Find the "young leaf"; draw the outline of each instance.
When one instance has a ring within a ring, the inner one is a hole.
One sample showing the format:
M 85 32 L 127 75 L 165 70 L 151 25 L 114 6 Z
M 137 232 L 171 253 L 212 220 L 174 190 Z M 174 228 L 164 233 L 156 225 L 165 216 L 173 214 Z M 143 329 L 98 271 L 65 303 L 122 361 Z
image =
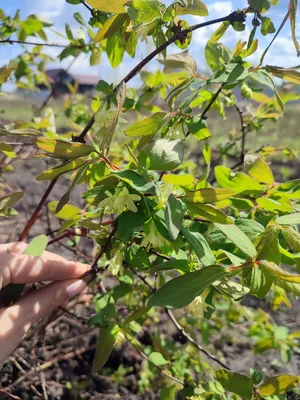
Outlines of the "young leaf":
M 290 22 L 291 26 L 292 36 L 296 51 L 298 56 L 300 55 L 300 46 L 298 41 L 296 37 L 296 20 L 298 5 L 298 0 L 290 0 L 289 6 L 290 14 Z
M 269 225 L 266 229 L 256 247 L 257 251 L 257 260 L 264 260 L 271 261 L 278 265 L 280 264 L 280 253 L 279 242 L 278 237 L 280 232 L 277 225 Z
M 281 233 L 285 240 L 289 248 L 292 248 L 296 253 L 299 252 L 300 252 L 300 233 L 291 227 L 282 227 L 281 229 Z
M 162 63 L 166 68 L 175 69 L 182 69 L 186 70 L 189 74 L 194 75 L 197 73 L 197 69 L 198 69 L 196 62 L 193 57 L 189 55 L 186 53 L 182 53 L 178 54 L 174 54 L 168 55 L 164 58 L 158 58 L 158 62 Z
M 200 233 L 196 232 L 191 232 L 186 229 L 182 227 L 181 231 L 187 241 L 196 254 L 202 264 L 206 266 L 211 265 L 215 263 L 215 258 L 205 238 Z
M 4 142 L 0 142 L 0 151 L 1 151 L 7 156 L 11 158 L 15 158 L 15 154 L 13 148 L 8 144 Z
M 0 197 L 0 210 L 3 210 L 11 207 L 19 201 L 21 200 L 24 195 L 24 192 L 17 192 L 2 196 L 4 197 Z
M 168 365 L 168 362 L 161 353 L 157 352 L 152 352 L 148 357 L 150 362 L 156 366 L 160 366 L 158 367 L 165 366 L 167 363 Z
M 158 130 L 162 127 L 165 122 L 165 118 L 168 114 L 165 112 L 157 112 L 144 119 L 138 121 L 134 123 L 129 127 L 126 129 L 125 134 L 129 136 L 143 136 L 152 135 L 158 132 Z
M 124 5 L 128 1 L 126 0 L 109 0 L 111 1 L 103 0 L 87 0 L 86 2 L 94 8 L 94 9 L 102 11 L 106 13 L 125 13 L 126 11 Z
M 176 197 L 171 193 L 169 197 L 166 205 L 165 214 L 165 222 L 172 240 L 176 240 L 179 234 L 182 224 L 184 216 L 184 214 L 181 201 L 176 199 Z
M 46 235 L 42 234 L 34 238 L 28 245 L 24 251 L 23 254 L 34 256 L 38 257 L 42 255 L 46 248 L 48 243 L 48 239 Z
M 87 162 L 86 160 L 78 159 L 76 159 L 63 164 L 63 165 L 58 166 L 44 171 L 36 178 L 37 181 L 48 180 L 52 179 L 61 175 L 67 172 L 75 170 L 82 166 L 83 164 Z
M 211 286 L 216 280 L 220 281 L 230 273 L 223 266 L 215 265 L 210 265 L 212 266 L 205 267 L 200 270 L 183 275 L 169 281 L 158 290 L 150 299 L 148 303 L 149 307 L 157 306 L 171 308 L 181 308 L 186 306 L 189 304 L 207 288 Z
M 262 397 L 269 396 L 274 396 L 284 394 L 299 385 L 300 381 L 300 376 L 284 375 L 285 374 L 277 376 L 271 378 L 264 382 L 262 384 L 259 389 L 259 392 Z
M 61 158 L 70 159 L 74 159 L 85 156 L 89 155 L 95 149 L 88 145 L 81 143 L 76 143 L 66 142 L 59 140 L 40 137 L 41 138 L 34 139 L 33 142 L 36 146 L 45 151 L 52 154 L 60 157 Z
M 223 369 L 219 369 L 217 372 L 217 379 L 225 389 L 242 397 L 243 398 L 250 398 L 252 394 L 253 386 L 251 380 L 247 376 Z
M 183 1 L 179 2 L 179 1 L 175 2 L 175 5 L 176 15 L 188 15 L 207 16 L 208 14 L 208 10 L 206 6 L 202 1 L 198 0 L 187 0 Z
M 123 171 L 118 172 L 114 172 L 114 174 L 129 184 L 136 190 L 140 192 L 144 192 L 153 193 L 155 192 L 155 187 L 153 183 L 148 179 L 136 172 L 128 169 Z
M 292 274 L 282 270 L 275 264 L 271 262 L 263 261 L 261 261 L 261 263 L 266 270 L 273 276 L 274 282 L 275 284 L 289 292 L 291 292 L 299 296 L 300 294 L 300 275 L 298 275 Z
M 247 236 L 235 225 L 226 225 L 215 223 L 216 228 L 218 229 L 232 242 L 244 253 L 252 258 L 255 258 L 257 254 L 256 250 L 254 246 Z
M 282 225 L 293 225 L 300 224 L 300 212 L 298 213 L 297 213 L 281 216 L 276 218 L 276 223 Z
M 245 166 L 246 170 L 250 176 L 257 180 L 257 181 L 268 184 L 272 184 L 274 181 L 274 177 L 269 165 L 258 156 L 254 154 L 247 154 L 245 158 Z
M 195 191 L 187 192 L 185 196 L 183 198 L 187 201 L 193 203 L 213 203 L 226 199 L 235 195 L 235 192 L 231 189 L 215 188 L 217 189 L 211 188 L 207 188 L 203 189 L 200 189 Z
M 186 202 L 187 208 L 195 215 L 206 220 L 214 223 L 225 224 L 234 224 L 234 223 L 233 219 L 229 217 L 225 214 L 212 205 L 208 204 L 202 204 L 192 203 Z
M 69 204 L 64 205 L 60 211 L 58 212 L 56 212 L 57 207 L 59 203 L 58 201 L 53 201 L 48 204 L 49 211 L 54 214 L 57 218 L 66 219 L 72 218 L 81 213 L 81 211 L 79 208 Z
M 176 168 L 180 165 L 183 160 L 184 154 L 184 143 L 180 140 L 175 140 L 159 139 L 154 142 L 148 145 L 139 153 L 138 158 L 139 162 L 147 169 L 154 170 L 170 171 Z
M 101 369 L 108 359 L 111 353 L 116 340 L 120 330 L 119 326 L 115 324 L 110 324 L 106 327 L 101 327 L 99 333 L 96 350 L 95 356 L 93 362 L 92 369 L 92 373 L 97 373 Z

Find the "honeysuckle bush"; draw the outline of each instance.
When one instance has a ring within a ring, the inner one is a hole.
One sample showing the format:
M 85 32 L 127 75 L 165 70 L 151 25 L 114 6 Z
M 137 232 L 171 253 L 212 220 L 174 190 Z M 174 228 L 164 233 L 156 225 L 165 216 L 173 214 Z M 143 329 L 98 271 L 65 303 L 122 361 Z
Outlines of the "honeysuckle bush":
M 39 224 L 39 210 L 46 206 L 61 225 L 51 243 L 73 237 L 79 249 L 81 236 L 89 237 L 94 246 L 94 262 L 87 280 L 100 289 L 93 300 L 95 311 L 88 323 L 99 328 L 99 337 L 93 367 L 95 373 L 104 367 L 113 348 L 128 341 L 144 358 L 139 377 L 139 388 L 142 392 L 156 385 L 162 399 L 185 398 L 197 399 L 258 398 L 285 398 L 285 393 L 299 385 L 300 377 L 287 374 L 272 376 L 252 367 L 247 375 L 239 373 L 232 360 L 229 368 L 221 351 L 210 342 L 231 340 L 233 330 L 251 338 L 255 355 L 275 348 L 283 363 L 289 363 L 294 352 L 299 353 L 298 339 L 300 332 L 276 325 L 269 313 L 240 304 L 242 299 L 252 297 L 268 303 L 276 311 L 281 307 L 290 307 L 292 298 L 300 295 L 300 233 L 300 180 L 277 181 L 268 163 L 273 157 L 296 158 L 298 150 L 293 143 L 290 149 L 271 145 L 248 149 L 247 138 L 260 132 L 267 119 L 275 123 L 282 117 L 286 102 L 299 98 L 295 93 L 279 91 L 276 77 L 299 85 L 300 75 L 297 69 L 264 64 L 266 49 L 258 64 L 250 64 L 249 57 L 258 51 L 260 35 L 269 35 L 271 46 L 285 24 L 290 23 L 292 36 L 291 44 L 299 55 L 296 31 L 297 0 L 287 1 L 287 13 L 277 32 L 268 13 L 279 2 L 275 0 L 248 0 L 248 7 L 218 19 L 192 26 L 184 19 L 186 15 L 208 16 L 206 3 L 199 0 L 176 0 L 168 6 L 157 0 L 85 0 L 66 0 L 75 6 L 74 17 L 81 27 L 76 33 L 66 23 L 64 44 L 46 42 L 51 25 L 32 15 L 21 21 L 18 11 L 12 18 L 0 10 L 0 42 L 5 45 L 21 42 L 28 45 L 22 54 L 0 69 L 0 84 L 12 79 L 19 88 L 38 90 L 39 85 L 52 86 L 45 72 L 49 58 L 46 46 L 61 46 L 60 60 L 71 56 L 71 62 L 82 53 L 89 54 L 91 66 L 100 63 L 102 53 L 106 53 L 113 69 L 121 63 L 125 53 L 134 58 L 138 44 L 147 41 L 154 43 L 155 50 L 144 58 L 117 86 L 101 78 L 90 101 L 77 93 L 77 87 L 67 84 L 71 92 L 63 107 L 70 129 L 62 134 L 56 132 L 54 112 L 46 102 L 41 108 L 34 106 L 34 118 L 0 126 L 0 150 L 13 160 L 16 156 L 8 138 L 27 136 L 40 151 L 39 156 L 57 160 L 56 165 L 38 174 L 36 181 L 50 181 L 42 202 L 36 209 L 20 236 L 24 241 L 34 223 Z M 240 122 L 240 135 L 232 135 L 220 149 L 210 148 L 210 113 L 226 118 L 236 114 Z M 205 57 L 210 71 L 203 75 L 188 48 L 195 30 L 216 23 L 216 30 L 205 46 Z M 4 183 L 0 200 L 1 217 L 18 214 L 13 207 L 23 196 L 22 192 L 10 193 Z M 238 40 L 233 50 L 222 44 L 222 36 L 229 30 L 244 31 L 247 23 L 251 30 L 248 41 Z M 171 337 L 160 334 L 160 320 L 168 320 L 187 342 L 178 346 Z M 55 201 L 46 202 L 51 190 L 62 175 L 70 180 L 68 191 Z M 24 288 L 12 284 L 0 295 L 3 306 L 16 301 Z M 84 206 L 80 209 L 72 204 L 72 189 L 81 184 Z M 47 238 L 43 235 L 33 239 L 34 254 L 40 254 L 47 245 Z M 151 335 L 151 345 L 144 346 L 140 340 L 145 326 Z M 156 72 L 147 72 L 147 65 L 155 57 L 160 65 Z M 102 279 L 107 275 L 114 276 L 113 284 L 104 291 Z M 80 12 L 83 5 L 90 10 L 90 19 L 86 22 Z M 212 151 L 218 152 L 218 164 L 211 169 Z M 130 87 L 130 81 L 138 75 L 140 87 Z M 274 91 L 273 98 L 262 94 L 266 86 Z M 188 157 L 196 148 L 198 153 L 197 161 Z M 242 106 L 236 99 L 243 97 Z

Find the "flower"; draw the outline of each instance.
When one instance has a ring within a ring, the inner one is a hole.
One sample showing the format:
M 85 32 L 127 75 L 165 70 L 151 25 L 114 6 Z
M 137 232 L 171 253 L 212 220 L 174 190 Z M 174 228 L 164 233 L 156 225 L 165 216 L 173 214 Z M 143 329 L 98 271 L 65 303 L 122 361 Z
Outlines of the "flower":
M 157 229 L 153 220 L 151 218 L 144 226 L 144 230 L 145 236 L 143 240 L 142 241 L 141 246 L 147 247 L 150 243 L 153 247 L 161 247 L 167 245 L 168 245 L 168 241 L 161 235 Z
M 108 197 L 104 199 L 99 203 L 99 207 L 101 208 L 108 207 L 108 211 L 113 211 L 113 207 L 116 196 L 116 194 L 114 195 L 109 191 L 105 191 L 105 193 Z
M 121 192 L 118 197 L 114 200 L 114 206 L 113 206 L 115 210 L 118 215 L 122 213 L 125 209 L 129 210 L 133 212 L 137 212 L 138 210 L 135 204 L 134 205 L 134 201 L 138 201 L 141 200 L 141 196 L 134 194 L 130 194 L 126 186 L 124 186 Z
M 204 313 L 208 311 L 209 308 L 213 308 L 213 306 L 205 302 L 205 300 L 210 290 L 211 289 L 207 289 L 203 291 L 201 295 L 196 297 L 187 307 L 188 312 L 194 316 L 201 317 L 203 317 Z
M 133 212 L 137 212 L 138 210 L 134 202 L 141 200 L 141 196 L 134 194 L 130 194 L 126 186 L 124 186 L 120 192 L 118 190 L 114 195 L 110 192 L 105 190 L 105 193 L 108 197 L 100 202 L 99 205 L 100 208 L 107 207 L 109 212 L 114 212 L 118 215 L 122 213 L 125 210 L 129 210 Z
M 122 249 L 116 251 L 115 255 L 109 260 L 109 265 L 108 269 L 111 274 L 115 276 L 119 274 L 122 275 L 123 273 L 123 267 L 124 253 Z

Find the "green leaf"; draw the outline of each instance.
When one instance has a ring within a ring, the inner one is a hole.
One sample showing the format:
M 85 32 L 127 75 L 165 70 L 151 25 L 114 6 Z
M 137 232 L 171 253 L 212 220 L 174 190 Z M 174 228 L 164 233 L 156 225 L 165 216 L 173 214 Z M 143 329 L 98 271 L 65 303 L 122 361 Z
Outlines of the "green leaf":
M 181 230 L 182 233 L 191 247 L 194 251 L 202 264 L 206 266 L 214 264 L 216 260 L 204 236 L 197 232 L 191 232 L 186 229 L 182 227 Z
M 266 269 L 270 272 L 274 279 L 274 283 L 278 286 L 284 289 L 289 292 L 291 292 L 299 296 L 300 294 L 300 275 L 298 275 L 292 274 L 282 270 L 275 264 L 271 262 L 263 261 L 261 261 L 261 263 L 265 269 Z
M 188 260 L 182 259 L 184 260 L 179 259 L 175 259 L 173 260 L 165 261 L 165 262 L 158 264 L 156 264 L 152 265 L 152 270 L 157 271 L 177 270 L 184 272 L 189 272 L 190 270 L 190 265 Z
M 106 327 L 101 327 L 99 333 L 97 343 L 95 356 L 93 362 L 92 369 L 92 373 L 97 373 L 103 366 L 107 361 L 113 349 L 116 340 L 120 330 L 119 326 L 115 324 L 110 324 Z
M 245 158 L 245 168 L 249 175 L 255 179 L 260 182 L 265 183 L 271 185 L 274 181 L 274 177 L 272 172 L 268 164 L 260 157 L 255 154 L 247 154 Z
M 59 140 L 40 137 L 41 138 L 33 139 L 33 143 L 38 147 L 46 152 L 60 157 L 61 158 L 70 159 L 77 158 L 89 155 L 95 149 L 88 145 L 80 143 L 76 143 L 66 142 Z
M 274 281 L 272 274 L 265 268 L 262 265 L 259 267 L 255 264 L 248 267 L 244 267 L 243 271 L 243 275 L 244 283 L 249 287 L 251 295 L 254 295 L 260 299 L 263 299 L 269 291 Z
M 278 265 L 280 264 L 280 250 L 278 237 L 280 232 L 277 225 L 269 225 L 266 229 L 256 247 L 257 251 L 257 260 L 264 260 L 271 261 Z
M 300 55 L 300 46 L 296 36 L 296 19 L 298 7 L 298 0 L 290 0 L 289 6 L 290 12 L 290 22 L 292 34 L 292 36 L 296 51 L 298 56 Z
M 190 212 L 194 215 L 207 220 L 208 221 L 215 223 L 226 224 L 232 224 L 234 223 L 233 219 L 229 217 L 225 214 L 223 213 L 217 208 L 212 205 L 208 204 L 202 204 L 192 203 L 186 202 L 186 205 Z
M 253 385 L 251 381 L 247 376 L 223 369 L 217 369 L 217 379 L 225 389 L 240 396 L 244 398 L 250 398 L 252 394 L 253 389 Z
M 211 265 L 200 270 L 183 275 L 169 281 L 158 290 L 150 299 L 148 303 L 150 307 L 156 306 L 172 308 L 183 308 L 189 304 L 207 288 L 211 286 L 216 280 L 221 280 L 230 273 L 223 267 L 218 265 Z
M 269 396 L 279 395 L 284 394 L 299 385 L 300 380 L 300 376 L 295 376 L 284 374 L 283 375 L 279 375 L 271 378 L 264 382 L 262 384 L 259 389 L 259 392 L 262 397 Z
M 94 40 L 96 43 L 104 40 L 118 32 L 120 32 L 123 28 L 127 26 L 130 20 L 129 16 L 126 14 L 116 14 L 107 20 L 101 27 L 95 37 Z
M 181 201 L 176 199 L 176 197 L 171 193 L 168 198 L 165 211 L 165 220 L 170 236 L 172 240 L 176 240 L 178 236 L 183 222 L 184 214 Z
M 166 112 L 157 112 L 145 118 L 134 123 L 129 127 L 126 129 L 125 134 L 129 136 L 146 136 L 156 134 L 161 128 L 164 125 L 167 114 Z
M 265 227 L 255 220 L 242 218 L 238 218 L 235 222 L 238 227 L 242 230 L 251 241 L 254 241 L 255 238 L 261 234 L 265 232 Z
M 180 140 L 175 140 L 159 139 L 154 142 L 148 145 L 139 153 L 138 158 L 139 162 L 147 169 L 154 170 L 158 170 L 169 171 L 174 169 L 180 165 L 183 160 L 184 154 L 184 143 Z
M 56 209 L 58 205 L 59 202 L 57 201 L 53 201 L 48 204 L 49 211 L 54 214 L 55 214 L 56 217 L 62 219 L 67 219 L 72 218 L 81 213 L 81 211 L 79 208 L 69 204 L 64 205 L 62 209 L 57 213 L 56 214 Z
M 208 14 L 208 10 L 206 6 L 202 1 L 198 0 L 183 0 L 175 2 L 175 5 L 176 15 L 188 15 L 207 16 Z
M 77 169 L 83 165 L 87 161 L 80 159 L 76 159 L 63 164 L 63 165 L 58 166 L 44 171 L 36 178 L 37 181 L 48 180 L 52 179 L 61 175 L 67 172 L 69 172 Z
M 158 366 L 160 367 L 165 365 L 168 364 L 168 361 L 164 358 L 162 354 L 158 352 L 152 352 L 148 357 L 150 362 L 156 366 Z
M 24 194 L 24 192 L 16 192 L 3 196 L 4 197 L 0 197 L 0 210 L 3 210 L 11 207 L 23 198 Z
M 114 68 L 118 67 L 122 61 L 124 55 L 125 49 L 123 44 L 121 40 L 121 36 L 119 32 L 107 38 L 106 49 L 107 55 L 111 65 Z
M 197 64 L 193 57 L 184 52 L 185 53 L 173 54 L 168 55 L 164 58 L 158 58 L 158 62 L 159 62 L 165 66 L 165 68 L 176 69 L 182 69 L 186 70 L 189 74 L 194 75 L 197 73 L 197 68 L 198 70 Z
M 215 169 L 215 175 L 218 182 L 221 187 L 225 187 L 230 188 L 236 192 L 234 193 L 252 194 L 261 193 L 263 189 L 259 183 L 254 179 L 243 173 L 237 172 L 238 173 L 232 172 L 229 168 L 222 166 L 216 166 Z
M 129 184 L 136 190 L 140 192 L 144 192 L 153 193 L 155 192 L 155 188 L 154 184 L 143 176 L 132 170 L 125 170 L 118 172 L 114 172 L 114 174 Z
M 28 17 L 28 19 L 21 22 L 19 30 L 18 40 L 24 40 L 27 38 L 26 37 L 38 32 L 43 29 L 43 23 L 37 19 L 32 17 Z
M 126 11 L 124 5 L 124 4 L 128 2 L 127 0 L 110 0 L 109 2 L 106 0 L 86 0 L 86 4 L 87 3 L 93 7 L 94 9 L 102 11 L 106 13 L 125 13 Z
M 276 218 L 276 223 L 282 225 L 293 225 L 300 224 L 300 212 L 298 213 L 297 213 L 281 216 Z
M 230 60 L 230 51 L 223 45 L 217 42 L 208 41 L 206 46 L 205 49 L 205 53 L 206 61 L 210 68 L 214 71 L 218 70 L 224 64 L 229 62 Z
M 206 121 L 202 120 L 201 117 L 194 116 L 192 119 L 187 122 L 187 126 L 189 130 L 189 131 L 193 136 L 194 137 L 199 140 L 203 140 L 208 138 L 212 135 L 207 126 L 207 125 Z
M 125 243 L 129 241 L 131 237 L 133 237 L 145 221 L 146 217 L 142 211 L 138 210 L 139 211 L 135 213 L 130 211 L 124 212 L 119 216 L 118 221 L 117 227 L 118 237 Z
M 281 233 L 285 240 L 289 248 L 292 248 L 295 253 L 300 252 L 300 233 L 291 227 L 282 227 L 281 229 Z
M 254 246 L 247 236 L 236 225 L 226 225 L 215 223 L 216 228 L 218 229 L 232 242 L 244 253 L 252 258 L 255 258 L 257 254 L 256 250 Z
M 5 83 L 9 78 L 11 74 L 15 69 L 16 68 L 10 67 L 3 67 L 1 68 L 0 69 L 0 84 Z
M 177 390 L 176 385 L 173 385 L 169 387 L 165 387 L 160 390 L 160 400 L 175 400 L 175 395 Z
M 27 246 L 23 253 L 23 254 L 33 256 L 40 257 L 42 254 L 46 249 L 48 243 L 48 239 L 46 235 L 42 234 L 34 238 Z
M 215 188 L 217 189 L 211 188 L 203 188 L 205 189 L 200 189 L 195 191 L 187 192 L 185 196 L 183 198 L 187 201 L 193 203 L 213 203 L 226 199 L 235 195 L 235 192 L 231 189 Z

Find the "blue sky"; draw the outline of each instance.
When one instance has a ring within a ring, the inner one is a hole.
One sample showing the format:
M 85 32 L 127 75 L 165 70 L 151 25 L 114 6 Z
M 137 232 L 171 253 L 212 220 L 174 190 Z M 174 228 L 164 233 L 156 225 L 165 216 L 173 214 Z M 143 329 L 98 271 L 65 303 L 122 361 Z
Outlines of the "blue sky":
M 19 7 L 21 10 L 21 17 L 25 19 L 27 15 L 34 13 L 37 14 L 43 18 L 52 22 L 56 31 L 64 33 L 64 26 L 67 21 L 70 24 L 72 29 L 78 30 L 80 26 L 74 19 L 73 15 L 76 11 L 80 11 L 88 20 L 89 12 L 82 6 L 73 6 L 65 2 L 65 0 L 1 0 L 0 6 L 8 14 L 13 15 Z M 101 64 L 95 67 L 89 67 L 89 58 L 83 55 L 74 63 L 71 71 L 75 73 L 88 74 L 96 75 L 105 79 L 117 82 L 143 57 L 153 49 L 153 45 L 149 43 L 139 46 L 135 61 L 126 55 L 122 64 L 117 69 L 112 70 L 106 57 L 103 56 Z M 289 67 L 300 64 L 300 60 L 297 56 L 291 40 L 290 32 L 287 26 L 281 33 L 274 44 L 265 60 L 266 65 L 267 64 Z M 193 24 L 198 23 L 204 20 L 221 17 L 239 8 L 244 8 L 247 4 L 247 0 L 203 0 L 209 9 L 209 16 L 205 18 L 199 17 L 187 17 L 188 21 Z M 192 43 L 189 49 L 190 54 L 194 57 L 200 70 L 205 68 L 204 51 L 205 44 L 213 32 L 218 27 L 212 26 L 195 32 Z M 21 46 L 5 45 L 0 45 L 0 67 L 4 65 L 11 59 L 23 52 Z M 232 28 L 222 41 L 229 47 L 233 47 L 239 38 L 247 40 L 251 28 L 251 24 L 249 20 L 246 32 L 235 32 Z M 277 28 L 280 24 L 287 10 L 288 0 L 280 0 L 278 6 L 272 8 L 268 15 L 272 17 L 274 23 Z M 261 38 L 259 50 L 256 55 L 249 60 L 255 64 L 258 60 L 260 55 L 271 39 L 271 35 Z M 63 39 L 54 33 L 50 33 L 48 41 L 51 42 L 63 43 Z M 48 48 L 47 53 L 56 59 L 60 50 L 53 48 Z M 146 68 L 153 70 L 157 67 L 157 63 L 153 62 Z M 180 50 L 174 47 L 169 49 L 169 53 L 179 52 Z M 67 59 L 63 62 L 63 66 L 67 66 L 72 59 Z M 55 61 L 50 67 L 56 67 L 59 63 Z M 165 5 L 171 3 L 171 0 L 164 0 Z M 298 23 L 298 30 L 300 33 L 300 24 Z

